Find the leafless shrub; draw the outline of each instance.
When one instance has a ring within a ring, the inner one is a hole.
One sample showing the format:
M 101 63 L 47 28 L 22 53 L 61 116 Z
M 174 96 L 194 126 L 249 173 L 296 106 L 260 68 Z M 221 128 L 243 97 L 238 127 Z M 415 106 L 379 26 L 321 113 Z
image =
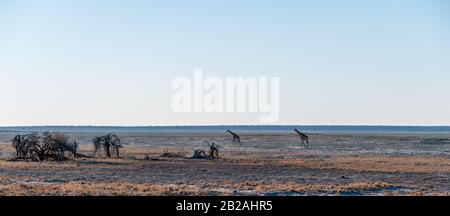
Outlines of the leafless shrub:
M 219 150 L 221 147 L 221 146 L 214 144 L 216 143 L 209 144 L 208 142 L 209 150 L 209 156 L 213 159 L 219 158 Z
M 74 141 L 70 142 L 68 137 L 64 134 L 60 133 L 52 133 L 46 132 L 41 135 L 34 133 L 23 135 L 19 135 L 15 136 L 12 140 L 12 145 L 16 150 L 16 157 L 21 159 L 25 159 L 35 161 L 42 161 L 50 159 L 57 160 L 66 160 L 67 158 L 66 153 L 71 153 L 75 157 L 81 154 L 77 154 L 77 148 L 78 144 Z
M 111 150 L 113 150 L 118 158 L 120 157 L 120 153 L 119 151 L 122 147 L 120 139 L 117 135 L 113 134 L 107 134 L 107 135 L 96 137 L 93 138 L 94 150 L 94 157 L 100 148 L 103 148 L 108 158 L 111 158 Z
M 222 147 L 214 143 L 210 144 L 211 143 L 207 142 L 208 146 L 208 154 L 206 153 L 207 151 L 200 149 L 198 149 L 194 150 L 194 154 L 192 157 L 192 159 L 215 159 L 219 158 L 219 149 Z

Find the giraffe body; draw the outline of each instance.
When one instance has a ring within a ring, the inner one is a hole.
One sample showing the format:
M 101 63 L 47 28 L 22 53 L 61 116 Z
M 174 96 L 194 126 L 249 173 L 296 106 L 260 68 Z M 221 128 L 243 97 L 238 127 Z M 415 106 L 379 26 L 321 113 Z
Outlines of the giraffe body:
M 301 142 L 301 147 L 304 147 L 309 148 L 309 137 L 303 133 L 296 129 L 293 131 L 300 136 Z
M 233 137 L 233 141 L 231 142 L 236 143 L 240 145 L 241 145 L 241 140 L 240 136 L 230 130 L 227 130 L 227 133 L 231 134 Z

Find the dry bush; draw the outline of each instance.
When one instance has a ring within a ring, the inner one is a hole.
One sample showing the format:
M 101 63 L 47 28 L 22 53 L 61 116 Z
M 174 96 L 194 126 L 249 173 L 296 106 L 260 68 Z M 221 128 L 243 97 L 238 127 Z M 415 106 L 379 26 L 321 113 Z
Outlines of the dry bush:
M 219 158 L 219 149 L 222 147 L 213 143 L 211 144 L 207 142 L 208 146 L 208 151 L 202 150 L 203 149 L 198 149 L 194 150 L 194 155 L 193 153 L 192 159 L 215 159 Z M 208 153 L 208 154 L 206 153 L 207 151 Z
M 42 161 L 50 159 L 57 160 L 66 160 L 67 158 L 66 153 L 70 153 L 75 157 L 80 154 L 77 154 L 77 150 L 78 144 L 74 141 L 69 141 L 69 139 L 65 134 L 59 133 L 52 133 L 46 132 L 41 135 L 34 133 L 22 135 L 18 135 L 13 138 L 11 142 L 16 151 L 16 158 L 21 159 L 36 161 Z
M 221 147 L 221 146 L 214 144 L 216 143 L 209 144 L 208 142 L 209 150 L 209 157 L 211 157 L 213 159 L 219 158 L 219 150 Z
M 117 158 L 120 158 L 120 154 L 119 150 L 123 147 L 121 144 L 120 138 L 117 135 L 113 134 L 109 134 L 102 136 L 93 138 L 94 150 L 94 157 L 100 148 L 103 148 L 108 158 L 111 158 L 111 150 L 113 150 L 116 154 Z

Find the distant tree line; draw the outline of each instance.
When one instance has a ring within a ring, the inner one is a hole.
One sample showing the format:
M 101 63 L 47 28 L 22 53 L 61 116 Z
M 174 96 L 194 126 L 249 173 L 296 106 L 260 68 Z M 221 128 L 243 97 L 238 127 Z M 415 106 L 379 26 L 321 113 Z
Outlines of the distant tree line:
M 71 156 L 75 158 L 82 157 L 86 157 L 85 155 L 78 153 L 78 144 L 75 140 L 70 140 L 69 137 L 62 133 L 55 133 L 45 132 L 41 134 L 35 133 L 16 135 L 11 141 L 16 153 L 16 158 L 21 159 L 34 161 L 57 160 L 57 161 L 66 160 Z M 94 157 L 101 148 L 105 151 L 107 157 L 111 158 L 111 151 L 114 151 L 117 157 L 120 157 L 119 151 L 122 147 L 121 142 L 118 136 L 113 134 L 109 134 L 93 138 L 94 152 Z

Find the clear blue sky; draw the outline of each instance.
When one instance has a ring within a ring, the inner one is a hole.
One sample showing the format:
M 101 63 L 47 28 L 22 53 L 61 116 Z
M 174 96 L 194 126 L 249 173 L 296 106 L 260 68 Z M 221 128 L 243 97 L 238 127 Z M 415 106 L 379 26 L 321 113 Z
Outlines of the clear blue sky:
M 405 0 L 339 1 L 325 0 L 313 1 L 215 0 L 193 1 L 43 0 L 0 0 L 0 125 L 163 125 L 186 124 L 257 124 L 259 119 L 253 115 L 231 114 L 174 114 L 169 107 L 173 92 L 170 88 L 170 82 L 176 76 L 192 76 L 193 68 L 202 68 L 207 76 L 279 76 L 281 84 L 280 124 L 375 124 L 398 125 L 450 125 L 450 2 L 446 0 Z

